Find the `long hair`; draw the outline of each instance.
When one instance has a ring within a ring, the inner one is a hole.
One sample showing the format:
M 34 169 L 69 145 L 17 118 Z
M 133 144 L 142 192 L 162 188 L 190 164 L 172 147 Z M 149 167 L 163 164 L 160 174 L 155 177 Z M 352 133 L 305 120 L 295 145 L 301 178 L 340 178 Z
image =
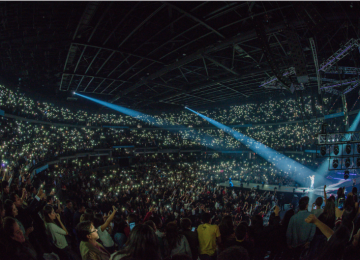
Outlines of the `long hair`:
M 8 217 L 14 217 L 13 214 L 13 206 L 14 202 L 12 200 L 8 199 L 4 201 L 6 202 L 4 204 L 5 216 Z
M 4 220 L 2 228 L 2 232 L 5 238 L 8 239 L 14 236 L 14 224 L 17 223 L 15 219 L 16 218 L 10 217 L 5 217 Z
M 337 200 L 342 197 L 343 199 L 345 197 L 344 193 L 344 189 L 343 188 L 339 188 L 337 192 Z
M 295 214 L 294 209 L 290 209 L 287 211 L 286 212 L 282 220 L 281 225 L 287 228 L 289 224 L 291 217 Z
M 355 208 L 353 208 L 349 206 L 348 206 L 344 208 L 344 211 L 342 217 L 342 224 L 340 225 L 346 226 L 350 231 L 350 233 L 353 229 L 353 222 L 356 216 L 356 212 Z
M 99 213 L 95 214 L 95 215 L 92 222 L 93 222 L 94 227 L 97 228 L 103 225 L 104 224 L 104 220 L 102 215 Z
M 324 216 L 326 220 L 330 220 L 328 219 L 334 218 L 335 220 L 335 203 L 331 200 L 327 200 L 327 201 L 324 208 L 322 215 Z
M 340 226 L 334 233 L 326 244 L 322 251 L 321 255 L 319 256 L 318 260 L 338 260 L 342 259 L 345 249 L 347 242 L 348 244 L 350 234 L 349 229 L 344 225 L 340 225 Z
M 51 214 L 53 210 L 53 207 L 49 205 L 45 205 L 43 209 L 43 216 L 46 223 L 54 223 L 54 221 L 50 219 L 49 214 Z
M 159 244 L 158 239 L 155 233 L 152 228 L 147 225 L 141 224 L 135 226 L 131 232 L 125 248 L 117 252 L 113 257 L 124 254 L 130 257 L 143 260 L 160 260 L 161 256 L 159 252 Z
M 178 229 L 176 224 L 172 222 L 171 222 L 166 225 L 166 239 L 168 243 L 170 249 L 172 250 L 177 247 L 178 244 L 180 244 L 182 235 L 179 234 Z

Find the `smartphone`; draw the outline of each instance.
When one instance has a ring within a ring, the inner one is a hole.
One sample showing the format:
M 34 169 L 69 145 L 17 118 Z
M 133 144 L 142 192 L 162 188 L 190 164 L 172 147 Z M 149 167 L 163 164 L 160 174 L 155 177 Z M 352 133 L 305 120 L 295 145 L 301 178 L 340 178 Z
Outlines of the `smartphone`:
M 130 230 L 131 231 L 135 226 L 135 222 L 133 222 L 129 224 Z
M 193 227 L 192 227 L 191 231 L 194 232 L 195 232 L 195 229 L 197 228 Z
M 345 199 L 344 198 L 340 198 L 338 201 L 338 208 L 341 210 L 343 210 L 344 206 L 344 203 Z

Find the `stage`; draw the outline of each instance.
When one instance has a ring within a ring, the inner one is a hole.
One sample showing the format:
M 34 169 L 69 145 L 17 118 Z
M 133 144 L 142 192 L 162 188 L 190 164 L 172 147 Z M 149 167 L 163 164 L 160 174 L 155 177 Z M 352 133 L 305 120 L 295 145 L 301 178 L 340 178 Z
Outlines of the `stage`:
M 278 192 L 293 193 L 295 188 L 295 193 L 304 193 L 304 189 L 306 193 L 307 192 L 312 191 L 307 187 L 297 187 L 297 188 L 294 186 L 281 186 L 281 188 L 279 188 L 279 185 L 270 185 L 264 184 L 264 186 L 261 185 L 263 184 L 253 183 L 249 183 L 249 185 L 246 184 L 248 183 L 243 183 L 243 188 L 247 189 L 251 189 L 253 188 L 257 189 L 257 186 L 259 186 L 259 190 L 264 191 L 274 191 L 275 186 L 276 187 Z M 229 182 L 228 180 L 227 182 L 219 183 L 219 186 L 228 187 L 230 187 Z M 234 186 L 239 188 L 240 186 L 240 181 L 233 180 L 232 182 Z

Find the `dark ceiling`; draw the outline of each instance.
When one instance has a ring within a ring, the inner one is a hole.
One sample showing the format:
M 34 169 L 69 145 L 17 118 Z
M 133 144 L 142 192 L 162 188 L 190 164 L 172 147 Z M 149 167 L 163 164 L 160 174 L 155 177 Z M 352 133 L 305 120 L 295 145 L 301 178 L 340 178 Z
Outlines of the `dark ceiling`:
M 275 74 L 266 58 L 255 30 L 255 23 L 262 23 L 276 66 L 282 71 L 294 65 L 287 36 L 284 30 L 291 29 L 299 38 L 310 78 L 317 78 L 309 38 L 314 38 L 319 63 L 324 61 L 351 38 L 358 39 L 360 32 L 360 2 L 230 2 L 226 1 L 216 2 L 63 2 L 0 2 L 1 76 L 31 91 L 66 100 L 67 96 L 73 91 L 136 109 L 156 109 L 187 105 L 196 106 L 213 105 L 237 99 L 247 100 L 280 92 L 260 86 L 262 81 Z M 358 50 L 354 51 L 337 65 L 355 67 L 359 57 Z M 310 80 L 304 87 L 303 91 L 317 93 L 317 80 Z

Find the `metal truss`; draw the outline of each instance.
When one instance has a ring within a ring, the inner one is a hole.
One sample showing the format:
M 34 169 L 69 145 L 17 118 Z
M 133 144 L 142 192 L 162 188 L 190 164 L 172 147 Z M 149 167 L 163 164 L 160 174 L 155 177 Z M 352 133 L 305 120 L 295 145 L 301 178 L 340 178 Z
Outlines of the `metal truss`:
M 271 88 L 273 88 L 267 85 L 271 84 L 269 85 L 275 85 L 278 80 L 279 79 L 275 76 L 273 76 L 266 80 L 260 83 L 262 84 L 258 87 Z M 285 72 L 283 74 L 284 77 L 287 77 L 291 75 L 295 75 L 295 68 L 293 67 L 288 68 L 290 69 L 285 70 Z M 282 87 L 277 87 L 280 88 Z
M 341 82 L 339 80 L 335 79 L 325 78 L 321 78 L 321 81 L 324 82 L 334 82 L 336 83 Z M 317 77 L 309 77 L 309 80 L 313 81 L 317 81 Z
M 359 40 L 350 39 L 349 41 L 336 52 L 320 65 L 320 70 L 325 72 L 326 71 L 335 64 L 334 63 L 342 59 L 343 58 L 348 54 L 349 54 L 352 49 L 359 46 Z
M 309 39 L 312 52 L 315 66 L 317 78 L 318 88 L 318 94 L 322 93 L 321 92 L 320 85 L 321 87 L 321 79 L 319 71 L 318 61 L 316 49 L 315 43 L 313 39 L 314 38 L 311 38 Z
M 355 84 L 355 85 L 347 87 L 343 92 L 343 94 L 346 94 L 351 91 L 355 89 L 359 84 L 359 82 Z
M 329 69 L 329 70 L 325 72 L 328 74 L 341 74 L 352 75 L 356 75 L 360 74 L 360 68 L 352 67 L 345 67 L 339 66 L 338 69 L 334 67 Z
M 317 145 L 334 145 L 341 144 L 356 143 L 360 143 L 360 131 L 350 131 L 352 132 L 334 133 L 322 134 L 318 134 L 318 141 Z
M 321 88 L 322 90 L 331 88 L 336 87 L 344 86 L 349 84 L 358 83 L 358 79 L 356 78 L 350 78 L 352 79 L 347 79 L 343 81 L 341 81 L 338 83 L 330 83 L 322 85 Z
M 323 91 L 328 93 L 337 95 L 341 96 L 342 94 L 342 92 L 335 89 L 330 88 L 328 89 L 323 89 Z

